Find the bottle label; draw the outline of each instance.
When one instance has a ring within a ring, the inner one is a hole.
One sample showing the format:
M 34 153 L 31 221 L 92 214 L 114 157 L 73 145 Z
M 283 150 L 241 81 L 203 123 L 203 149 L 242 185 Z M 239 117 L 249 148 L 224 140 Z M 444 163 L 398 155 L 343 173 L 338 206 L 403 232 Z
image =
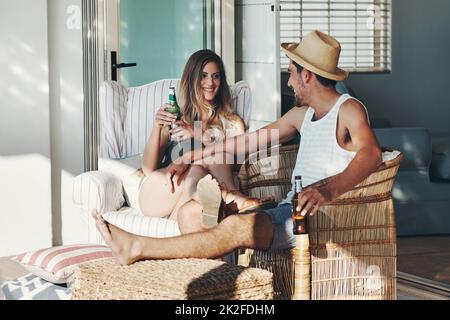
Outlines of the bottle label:
M 295 192 L 298 193 L 302 192 L 303 188 L 302 187 L 302 181 L 298 179 L 296 179 L 295 182 Z

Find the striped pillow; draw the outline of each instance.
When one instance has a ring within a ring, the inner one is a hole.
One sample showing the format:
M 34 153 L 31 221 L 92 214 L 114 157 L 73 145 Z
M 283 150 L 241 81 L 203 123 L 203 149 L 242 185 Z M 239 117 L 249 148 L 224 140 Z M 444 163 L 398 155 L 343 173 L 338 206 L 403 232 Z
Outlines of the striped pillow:
M 163 104 L 168 102 L 168 91 L 169 87 L 174 86 L 178 95 L 179 79 L 164 79 L 139 87 L 132 87 L 128 88 L 128 96 L 126 114 L 124 128 L 124 135 L 125 139 L 124 146 L 124 155 L 129 156 L 139 155 L 143 153 L 154 122 L 154 117 L 157 111 Z M 244 81 L 240 81 L 230 87 L 233 101 L 233 109 L 243 120 L 248 129 L 250 121 L 252 108 L 252 98 L 249 85 Z
M 103 213 L 102 216 L 107 222 L 120 228 L 130 233 L 146 237 L 161 238 L 179 236 L 180 232 L 177 221 L 172 219 L 152 217 L 147 217 L 134 208 L 122 208 L 120 211 L 114 212 Z
M 99 88 L 99 99 L 100 125 L 100 148 L 99 153 L 100 158 L 120 158 L 124 152 L 124 134 L 123 130 L 127 109 L 128 89 L 115 81 L 104 81 Z
M 112 257 L 112 252 L 110 248 L 100 245 L 73 245 L 69 246 L 62 246 L 44 249 L 21 254 L 11 259 L 18 262 L 27 270 L 35 275 L 40 277 L 45 280 L 57 284 L 66 283 L 68 278 L 72 275 L 75 268 L 78 265 L 85 262 L 98 260 Z
M 175 87 L 178 95 L 179 79 L 164 79 L 139 87 L 132 87 L 128 88 L 128 94 L 127 107 L 124 128 L 124 135 L 125 139 L 124 146 L 124 152 L 126 156 L 130 156 L 142 154 L 153 126 L 155 114 L 161 106 L 168 102 L 168 93 L 169 87 Z

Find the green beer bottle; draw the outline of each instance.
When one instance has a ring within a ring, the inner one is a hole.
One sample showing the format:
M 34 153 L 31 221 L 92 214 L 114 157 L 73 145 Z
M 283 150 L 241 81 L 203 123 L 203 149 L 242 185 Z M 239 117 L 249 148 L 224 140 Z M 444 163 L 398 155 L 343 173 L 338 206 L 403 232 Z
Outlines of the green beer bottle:
M 169 104 L 171 104 L 173 106 L 169 108 L 166 108 L 166 111 L 171 113 L 177 116 L 177 121 L 180 120 L 181 116 L 181 111 L 179 106 L 176 100 L 175 87 L 170 87 L 169 90 Z M 176 127 L 176 126 L 177 125 L 173 124 L 169 127 L 172 129 Z

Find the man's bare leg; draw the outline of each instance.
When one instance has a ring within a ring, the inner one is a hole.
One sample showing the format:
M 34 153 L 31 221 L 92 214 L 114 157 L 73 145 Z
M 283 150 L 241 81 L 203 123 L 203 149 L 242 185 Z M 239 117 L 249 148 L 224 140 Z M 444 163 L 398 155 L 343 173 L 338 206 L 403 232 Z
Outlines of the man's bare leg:
M 95 209 L 92 213 L 99 231 L 105 241 L 112 250 L 117 262 L 123 265 L 131 264 L 139 260 L 152 259 L 204 258 L 219 258 L 238 248 L 249 248 L 266 250 L 270 246 L 273 234 L 273 225 L 269 215 L 262 213 L 255 213 L 230 216 L 214 227 L 206 231 L 167 238 L 153 238 L 137 236 L 107 223 Z

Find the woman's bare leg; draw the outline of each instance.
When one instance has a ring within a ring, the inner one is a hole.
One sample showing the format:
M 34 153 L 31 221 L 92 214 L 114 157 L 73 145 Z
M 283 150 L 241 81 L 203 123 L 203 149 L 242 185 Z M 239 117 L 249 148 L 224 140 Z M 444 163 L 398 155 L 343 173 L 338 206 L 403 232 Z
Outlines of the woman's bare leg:
M 144 182 L 140 190 L 139 197 L 139 205 L 142 212 L 145 216 L 164 218 L 169 217 L 172 219 L 176 219 L 180 207 L 194 197 L 198 180 L 205 176 L 207 173 L 203 167 L 195 165 L 192 165 L 189 169 L 189 171 L 179 186 L 175 184 L 175 189 L 174 193 L 170 193 L 166 175 L 167 169 L 163 168 L 153 172 Z
M 123 265 L 131 264 L 139 260 L 152 259 L 204 258 L 216 258 L 221 257 L 240 247 L 267 250 L 270 246 L 273 235 L 273 225 L 269 215 L 262 213 L 255 213 L 228 217 L 216 226 L 206 231 L 182 235 L 177 237 L 163 238 L 155 238 L 143 237 L 131 234 L 121 229 L 109 224 L 95 210 L 91 213 L 96 222 L 96 225 L 104 240 L 112 250 L 117 262 Z
M 195 194 L 195 201 L 194 199 L 186 203 L 179 209 L 178 218 L 178 224 L 182 234 L 205 231 L 213 226 L 217 225 L 218 221 L 222 219 L 222 212 L 223 194 L 216 179 L 214 179 L 210 173 L 199 180 L 197 184 L 197 190 Z
M 206 165 L 206 168 L 219 183 L 219 184 L 223 186 L 228 190 L 238 190 L 238 187 L 237 187 L 233 178 L 232 169 L 232 165 L 222 164 L 213 164 L 209 165 Z
M 245 202 L 245 206 L 256 205 L 263 201 L 272 201 L 275 199 L 272 197 L 266 197 L 262 199 L 251 199 L 245 195 L 240 192 L 234 181 L 232 171 L 233 165 L 221 164 L 209 164 L 204 166 L 219 183 L 224 193 L 224 199 L 226 203 L 231 203 L 229 202 L 235 201 L 239 210 L 243 207 Z
M 178 224 L 181 234 L 185 234 L 205 231 L 210 228 L 203 224 L 202 213 L 202 206 L 196 200 L 191 200 L 183 205 L 180 209 L 178 213 Z

